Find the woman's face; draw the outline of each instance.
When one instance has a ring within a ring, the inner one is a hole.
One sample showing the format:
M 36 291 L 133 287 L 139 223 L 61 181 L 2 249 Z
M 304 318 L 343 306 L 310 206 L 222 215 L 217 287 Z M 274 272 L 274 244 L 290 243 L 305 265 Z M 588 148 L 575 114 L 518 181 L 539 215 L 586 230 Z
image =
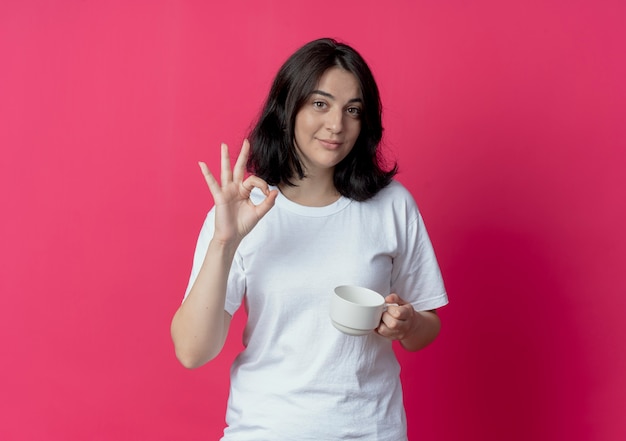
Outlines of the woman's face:
M 361 128 L 361 114 L 363 107 L 363 100 L 358 82 L 355 76 L 351 73 L 338 67 L 334 67 L 327 70 L 320 79 L 316 89 L 311 94 L 296 115 L 295 126 L 295 142 L 305 173 L 309 176 L 314 176 L 333 171 L 335 166 L 349 154 L 359 135 Z

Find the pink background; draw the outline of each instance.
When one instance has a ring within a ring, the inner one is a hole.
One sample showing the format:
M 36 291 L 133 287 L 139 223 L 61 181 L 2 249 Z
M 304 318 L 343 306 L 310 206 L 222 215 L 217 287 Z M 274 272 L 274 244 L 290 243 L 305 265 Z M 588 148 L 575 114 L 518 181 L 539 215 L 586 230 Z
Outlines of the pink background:
M 295 49 L 312 38 L 330 35 L 354 45 L 369 61 L 382 90 L 387 152 L 401 164 L 400 180 L 413 192 L 424 214 L 447 282 L 451 304 L 442 310 L 443 332 L 435 345 L 416 355 L 400 352 L 411 440 L 626 440 L 626 214 L 624 193 L 626 189 L 626 2 L 614 1 L 275 1 L 52 1 L 8 0 L 0 4 L 0 248 L 0 331 L 2 335 L 0 389 L 0 440 L 214 440 L 222 433 L 230 362 L 240 348 L 242 314 L 238 314 L 226 349 L 213 364 L 189 372 L 176 363 L 169 335 L 169 323 L 186 286 L 195 239 L 211 200 L 195 162 L 203 159 L 215 167 L 221 140 L 238 148 L 280 64 Z

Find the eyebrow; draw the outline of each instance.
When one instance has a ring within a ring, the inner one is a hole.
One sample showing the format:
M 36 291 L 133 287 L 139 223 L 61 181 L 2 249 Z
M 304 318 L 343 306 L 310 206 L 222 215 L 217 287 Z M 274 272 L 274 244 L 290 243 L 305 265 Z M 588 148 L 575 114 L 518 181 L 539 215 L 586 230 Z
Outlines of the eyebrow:
M 310 94 L 318 94 L 329 98 L 333 100 L 337 99 L 331 94 L 327 92 L 325 92 L 321 90 L 315 90 Z M 348 101 L 348 103 L 355 103 L 353 102 L 363 103 L 363 100 L 360 98 L 353 98 Z

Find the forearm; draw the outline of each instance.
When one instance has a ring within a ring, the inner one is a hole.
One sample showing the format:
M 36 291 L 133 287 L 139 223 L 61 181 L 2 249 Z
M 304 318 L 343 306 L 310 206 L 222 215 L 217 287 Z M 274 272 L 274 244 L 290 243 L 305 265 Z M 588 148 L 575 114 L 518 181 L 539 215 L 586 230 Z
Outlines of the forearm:
M 171 325 L 171 333 L 175 348 L 177 358 L 185 367 L 192 368 L 199 367 L 217 356 L 222 349 L 228 330 L 230 322 L 230 316 L 224 311 L 227 280 L 237 244 L 224 244 L 211 240 L 203 264 L 189 294 L 174 316 Z
M 434 341 L 440 331 L 441 323 L 436 311 L 414 311 L 415 316 L 413 321 L 413 325 L 406 338 L 399 340 L 403 348 L 409 351 L 418 351 L 424 348 Z

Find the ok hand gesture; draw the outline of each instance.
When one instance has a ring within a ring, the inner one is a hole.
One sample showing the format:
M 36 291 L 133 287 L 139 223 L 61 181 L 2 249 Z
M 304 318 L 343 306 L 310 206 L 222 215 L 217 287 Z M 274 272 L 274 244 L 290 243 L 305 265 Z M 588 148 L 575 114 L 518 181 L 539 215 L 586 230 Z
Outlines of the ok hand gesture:
M 245 140 L 233 170 L 231 168 L 228 148 L 226 144 L 221 144 L 221 186 L 204 162 L 198 162 L 215 202 L 215 231 L 213 239 L 226 243 L 238 243 L 255 227 L 258 222 L 273 206 L 278 194 L 277 190 L 270 190 L 268 184 L 262 179 L 253 175 L 245 178 L 245 169 L 250 147 L 249 140 Z M 250 194 L 254 187 L 259 188 L 267 197 L 258 205 L 254 205 L 250 198 Z

